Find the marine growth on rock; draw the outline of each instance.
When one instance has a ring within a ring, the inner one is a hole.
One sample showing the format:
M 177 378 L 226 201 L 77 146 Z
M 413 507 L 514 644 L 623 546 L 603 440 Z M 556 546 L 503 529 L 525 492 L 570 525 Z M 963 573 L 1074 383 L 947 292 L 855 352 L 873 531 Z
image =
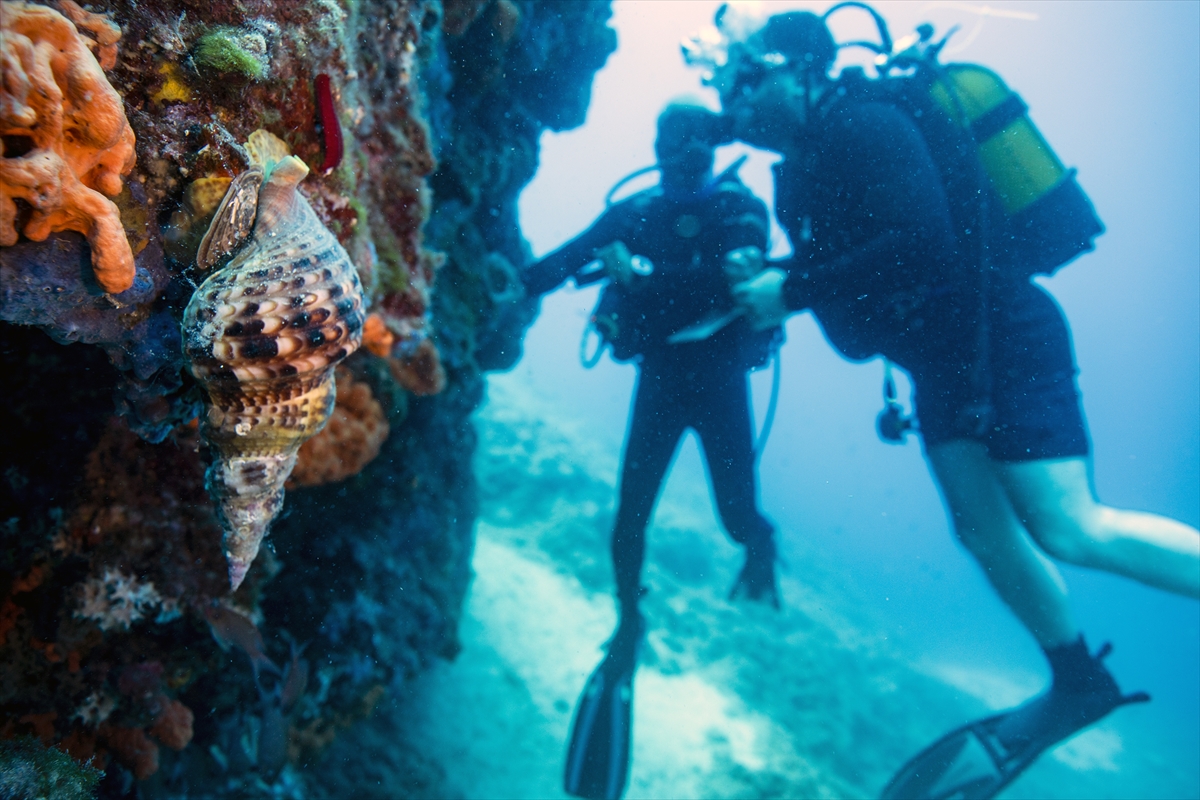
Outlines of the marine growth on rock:
M 122 99 L 111 86 L 90 47 L 98 46 L 105 66 L 114 67 L 119 28 L 69 2 L 65 6 L 86 29 L 97 32 L 97 42 L 82 36 L 71 20 L 49 7 L 5 0 L 0 7 L 0 245 L 14 246 L 20 232 L 33 241 L 43 241 L 53 232 L 72 230 L 85 234 L 89 241 L 96 280 L 106 292 L 121 293 L 134 285 L 135 261 L 116 206 L 108 199 L 121 193 L 123 178 L 135 165 L 134 134 L 125 116 Z M 17 205 L 18 199 L 29 205 L 28 212 Z
M 389 367 L 393 377 L 404 389 L 418 396 L 429 396 L 439 394 L 446 386 L 446 376 L 437 348 L 431 340 L 427 339 L 421 341 L 411 355 L 388 358 Z
M 335 405 L 334 366 L 360 346 L 363 325 L 362 290 L 354 266 L 334 235 L 322 224 L 297 188 L 309 169 L 274 136 L 257 130 L 247 145 L 252 167 L 233 181 L 200 248 L 196 263 L 206 267 L 232 252 L 232 261 L 201 283 L 184 311 L 183 330 L 185 354 L 191 370 L 209 396 L 201 431 L 214 456 L 205 483 L 217 506 L 224 530 L 230 582 L 237 589 L 258 552 L 261 541 L 282 506 L 285 482 L 292 472 L 300 446 L 323 428 Z

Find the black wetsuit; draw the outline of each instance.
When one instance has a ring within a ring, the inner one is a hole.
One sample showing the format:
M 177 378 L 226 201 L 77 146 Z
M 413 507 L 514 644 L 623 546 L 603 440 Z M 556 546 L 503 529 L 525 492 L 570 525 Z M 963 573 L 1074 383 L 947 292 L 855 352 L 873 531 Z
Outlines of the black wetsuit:
M 668 336 L 715 313 L 734 308 L 722 265 L 725 254 L 744 245 L 767 249 L 766 206 L 736 180 L 724 180 L 696 195 L 674 200 L 655 187 L 608 209 L 587 231 L 529 268 L 524 279 L 529 292 L 540 294 L 552 290 L 593 260 L 595 250 L 620 239 L 632 253 L 650 259 L 654 268 L 650 276 L 635 276 L 629 289 L 607 288 L 620 293 L 619 318 L 626 327 L 619 339 L 640 354 L 639 374 L 624 451 L 618 507 L 612 543 L 618 597 L 627 611 L 636 604 L 645 549 L 644 532 L 681 435 L 690 427 L 700 438 L 722 524 L 736 542 L 773 556 L 773 527 L 759 511 L 747 379 L 747 370 L 764 362 L 777 331 L 754 332 L 744 320 L 737 320 L 703 341 L 670 345 Z
M 789 232 L 796 254 L 783 267 L 789 271 L 783 294 L 789 309 L 812 308 L 831 342 L 848 358 L 861 359 L 881 353 L 907 370 L 913 378 L 921 433 L 927 446 L 958 438 L 974 438 L 985 443 L 993 459 L 1014 461 L 1084 455 L 1089 451 L 1074 379 L 1075 369 L 1065 318 L 1052 299 L 1026 277 L 993 271 L 988 284 L 987 335 L 981 340 L 980 270 L 971 255 L 960 251 L 941 178 L 924 140 L 907 115 L 887 104 L 834 100 L 819 111 L 802 135 L 802 158 L 785 160 L 776 166 L 776 202 L 779 221 Z M 990 407 L 983 427 L 978 412 Z

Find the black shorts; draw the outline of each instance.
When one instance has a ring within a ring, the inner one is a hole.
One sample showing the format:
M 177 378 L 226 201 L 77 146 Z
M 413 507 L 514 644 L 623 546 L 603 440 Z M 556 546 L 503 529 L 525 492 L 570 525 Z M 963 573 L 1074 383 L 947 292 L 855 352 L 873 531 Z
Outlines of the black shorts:
M 1082 414 L 1070 335 L 1062 310 L 1042 288 L 1029 281 L 1016 281 L 993 288 L 990 319 L 990 404 L 994 415 L 982 436 L 977 431 L 977 417 L 969 413 L 975 401 L 971 378 L 976 343 L 974 314 L 963 313 L 963 299 L 934 301 L 923 316 L 931 320 L 918 357 L 899 361 L 912 374 L 920 431 L 926 447 L 955 439 L 975 439 L 985 444 L 991 459 L 1014 462 L 1086 456 L 1090 447 Z M 957 320 L 949 325 L 938 325 L 938 320 Z

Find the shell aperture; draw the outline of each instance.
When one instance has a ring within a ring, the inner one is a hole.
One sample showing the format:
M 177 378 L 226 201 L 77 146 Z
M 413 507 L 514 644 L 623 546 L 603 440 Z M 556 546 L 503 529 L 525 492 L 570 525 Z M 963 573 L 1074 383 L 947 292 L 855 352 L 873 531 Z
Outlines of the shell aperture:
M 208 394 L 202 432 L 214 456 L 206 475 L 206 487 L 216 502 L 224 531 L 231 586 L 239 587 L 283 501 L 284 487 L 302 443 L 322 429 L 332 412 L 335 397 L 334 366 L 360 346 L 364 316 L 362 290 L 354 265 L 333 234 L 324 226 L 296 187 L 309 171 L 300 159 L 287 155 L 279 161 L 250 169 L 260 177 L 236 181 L 229 187 L 257 187 L 256 198 L 227 195 L 204 240 L 235 248 L 244 236 L 236 231 L 246 226 L 247 208 L 255 210 L 252 231 L 226 266 L 208 277 L 192 295 L 182 322 L 185 354 L 192 372 Z M 208 263 L 220 260 L 218 251 Z

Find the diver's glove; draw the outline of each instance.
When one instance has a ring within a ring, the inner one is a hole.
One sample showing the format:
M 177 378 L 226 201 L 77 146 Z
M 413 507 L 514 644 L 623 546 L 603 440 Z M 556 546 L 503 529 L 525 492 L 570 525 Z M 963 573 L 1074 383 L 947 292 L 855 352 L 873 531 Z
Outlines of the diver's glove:
M 616 240 L 605 246 L 597 249 L 594 254 L 596 258 L 603 262 L 605 271 L 614 284 L 621 286 L 628 286 L 632 280 L 634 272 L 633 256 L 626 245 L 621 240 Z
M 732 289 L 733 296 L 738 305 L 745 309 L 755 330 L 763 330 L 778 326 L 786 319 L 790 312 L 783 300 L 782 288 L 788 274 L 777 268 L 772 267 L 761 271 L 755 277 L 737 284 Z
M 761 544 L 753 547 L 746 546 L 746 558 L 742 569 L 729 594 L 729 600 L 746 599 L 755 602 L 767 604 L 779 611 L 781 607 L 776 577 L 776 549 L 773 540 L 767 540 L 765 545 Z

